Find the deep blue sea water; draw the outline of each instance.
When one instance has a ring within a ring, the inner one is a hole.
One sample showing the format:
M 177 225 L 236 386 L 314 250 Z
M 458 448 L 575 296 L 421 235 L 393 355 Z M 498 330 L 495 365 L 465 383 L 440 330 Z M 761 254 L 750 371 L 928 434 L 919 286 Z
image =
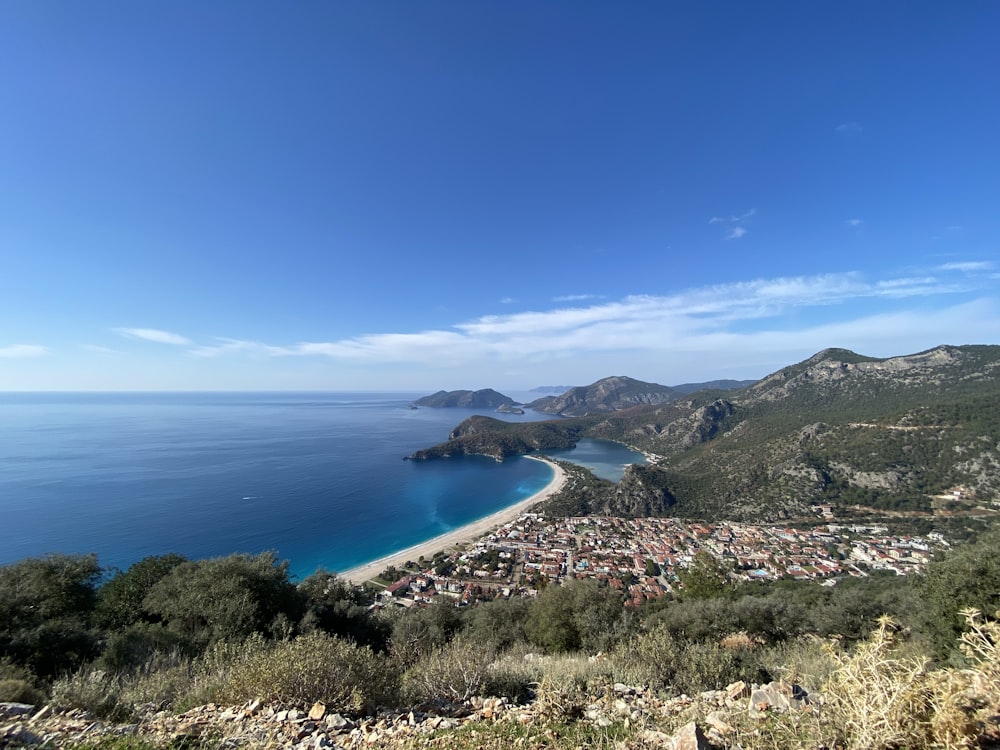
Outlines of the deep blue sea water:
M 479 456 L 420 462 L 401 460 L 413 451 L 443 441 L 454 426 L 475 412 L 518 421 L 542 418 L 541 414 L 503 415 L 460 409 L 409 409 L 418 393 L 0 393 L 0 564 L 51 552 L 96 552 L 103 566 L 125 567 L 145 556 L 175 552 L 194 558 L 271 550 L 290 562 L 291 573 L 302 578 L 320 566 L 341 571 L 410 546 L 506 507 L 541 489 L 551 479 L 551 470 L 539 462 L 518 458 L 499 463 Z M 589 440 L 579 446 L 581 461 L 613 479 L 622 464 L 640 457 L 615 444 Z

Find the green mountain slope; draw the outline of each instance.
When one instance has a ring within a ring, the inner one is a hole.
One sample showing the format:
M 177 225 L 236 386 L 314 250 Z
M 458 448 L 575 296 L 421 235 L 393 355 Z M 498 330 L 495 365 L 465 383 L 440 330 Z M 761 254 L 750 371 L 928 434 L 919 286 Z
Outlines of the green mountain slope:
M 586 436 L 618 441 L 654 456 L 654 465 L 643 470 L 642 483 L 629 476 L 613 490 L 592 494 L 587 507 L 632 516 L 644 508 L 657 515 L 765 520 L 805 514 L 816 504 L 859 505 L 885 510 L 926 510 L 942 496 L 989 500 L 1000 497 L 1000 346 L 942 346 L 925 352 L 880 360 L 841 349 L 827 349 L 803 362 L 784 368 L 740 391 L 703 392 L 666 403 L 641 405 L 597 415 L 537 423 L 462 423 L 449 442 L 414 457 L 470 452 L 501 457 L 527 451 L 559 448 Z

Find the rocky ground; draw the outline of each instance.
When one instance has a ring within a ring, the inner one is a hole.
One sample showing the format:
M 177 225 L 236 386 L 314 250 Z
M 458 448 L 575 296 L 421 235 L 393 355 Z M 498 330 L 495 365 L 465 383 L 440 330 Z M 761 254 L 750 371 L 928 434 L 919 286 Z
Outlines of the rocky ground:
M 543 693 L 529 705 L 512 705 L 502 698 L 475 698 L 460 705 L 429 707 L 405 712 L 382 710 L 373 715 L 349 717 L 330 711 L 320 702 L 310 707 L 269 706 L 254 700 L 240 707 L 202 706 L 178 715 L 149 708 L 137 723 L 118 724 L 101 721 L 81 710 L 61 711 L 50 706 L 39 708 L 24 704 L 0 703 L 0 748 L 28 747 L 51 748 L 113 746 L 113 738 L 137 737 L 157 747 L 266 748 L 331 749 L 477 746 L 477 734 L 511 738 L 512 746 L 545 747 L 547 736 L 557 737 L 551 728 L 573 725 L 609 740 L 608 747 L 692 750 L 735 746 L 734 723 L 752 716 L 764 721 L 774 712 L 811 711 L 808 699 L 799 687 L 781 682 L 752 687 L 738 681 L 724 690 L 706 692 L 695 697 L 661 698 L 643 688 L 616 684 L 607 688 L 602 695 L 574 696 L 559 692 Z M 525 727 L 547 727 L 547 732 L 533 733 L 521 731 Z

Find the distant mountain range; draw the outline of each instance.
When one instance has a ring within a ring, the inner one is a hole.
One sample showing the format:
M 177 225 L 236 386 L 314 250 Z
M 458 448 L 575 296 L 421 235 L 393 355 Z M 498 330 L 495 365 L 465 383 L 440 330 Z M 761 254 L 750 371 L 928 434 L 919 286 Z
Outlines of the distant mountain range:
M 701 390 L 730 390 L 745 387 L 757 381 L 717 380 L 701 383 L 690 383 L 669 387 L 621 376 L 602 379 L 588 386 L 541 386 L 531 389 L 530 393 L 546 393 L 551 395 L 537 399 L 525 405 L 534 410 L 555 415 L 574 416 L 605 411 L 614 411 L 642 404 L 665 403 Z M 476 391 L 462 390 L 438 392 L 417 400 L 413 405 L 439 408 L 486 408 L 513 407 L 521 404 L 491 388 Z
M 703 390 L 733 390 L 748 386 L 756 382 L 755 380 L 743 380 L 724 379 L 695 383 L 686 383 L 669 387 L 683 394 L 688 394 Z M 527 392 L 532 393 L 538 393 L 554 395 L 560 395 L 564 394 L 576 386 L 539 386 Z
M 688 383 L 671 386 L 674 390 L 686 395 L 705 390 L 735 390 L 743 388 L 753 384 L 758 381 L 752 380 L 742 380 L 723 379 L 697 383 Z
M 653 512 L 664 515 L 761 520 L 811 514 L 813 505 L 862 506 L 893 512 L 930 511 L 937 497 L 1000 499 L 1000 346 L 942 346 L 916 354 L 880 359 L 831 348 L 734 391 L 717 388 L 732 381 L 711 381 L 717 389 L 691 392 L 621 377 L 608 378 L 530 403 L 528 407 L 564 417 L 559 420 L 510 424 L 486 417 L 474 417 L 457 426 L 447 442 L 412 455 L 417 459 L 468 453 L 502 457 L 573 446 L 582 436 L 615 440 L 653 456 L 654 465 L 630 468 L 617 487 L 603 489 L 575 509 L 601 508 L 603 512 Z

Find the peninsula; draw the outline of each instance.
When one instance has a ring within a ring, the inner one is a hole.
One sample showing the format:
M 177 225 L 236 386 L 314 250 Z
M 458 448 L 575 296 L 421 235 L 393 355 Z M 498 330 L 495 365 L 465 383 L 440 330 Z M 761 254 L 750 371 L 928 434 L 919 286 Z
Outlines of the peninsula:
M 450 391 L 440 391 L 415 401 L 413 405 L 437 408 L 469 408 L 474 409 L 506 407 L 514 407 L 518 405 L 513 399 L 492 389 L 487 388 L 475 391 L 464 390 Z

